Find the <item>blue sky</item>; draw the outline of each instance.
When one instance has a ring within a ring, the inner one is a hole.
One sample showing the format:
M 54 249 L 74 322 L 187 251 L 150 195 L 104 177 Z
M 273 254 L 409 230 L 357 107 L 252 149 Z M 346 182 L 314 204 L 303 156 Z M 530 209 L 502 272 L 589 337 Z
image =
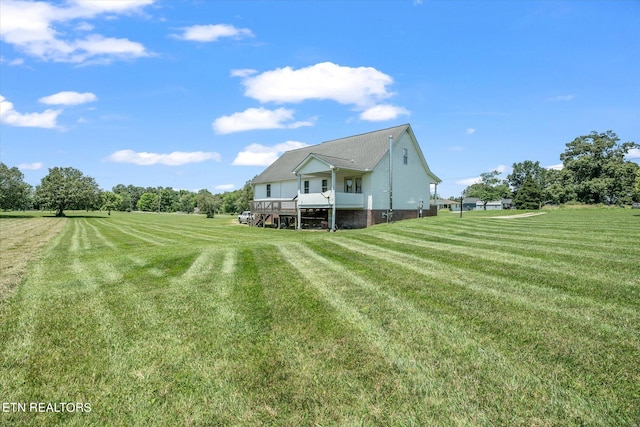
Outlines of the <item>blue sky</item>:
M 29 183 L 36 186 L 52 166 L 72 166 L 95 178 L 105 191 L 119 183 L 193 190 L 206 188 L 215 193 L 240 188 L 285 150 L 410 122 L 432 171 L 443 180 L 437 191 L 443 196 L 457 195 L 482 173 L 497 169 L 508 174 L 513 163 L 531 159 L 549 167 L 557 165 L 567 142 L 593 131 L 614 130 L 623 142 L 640 140 L 640 1 L 304 1 L 110 0 L 26 1 L 0 0 L 0 160 L 9 166 L 19 166 Z M 640 153 L 635 149 L 628 157 L 638 162 Z

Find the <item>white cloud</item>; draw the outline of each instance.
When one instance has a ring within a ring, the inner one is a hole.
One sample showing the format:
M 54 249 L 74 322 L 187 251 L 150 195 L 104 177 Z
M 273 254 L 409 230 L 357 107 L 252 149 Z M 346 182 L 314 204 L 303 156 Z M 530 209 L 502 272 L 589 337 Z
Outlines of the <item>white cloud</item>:
M 253 69 L 233 69 L 230 73 L 232 77 L 239 77 L 244 78 L 257 73 L 257 71 Z
M 242 166 L 267 166 L 274 162 L 283 152 L 304 147 L 308 145 L 306 143 L 295 141 L 286 141 L 286 142 L 278 144 L 274 146 L 266 146 L 259 144 L 252 144 L 248 146 L 242 151 L 238 153 L 232 164 Z
M 290 67 L 281 68 L 255 75 L 245 75 L 242 83 L 245 87 L 245 95 L 261 102 L 294 103 L 310 100 L 332 100 L 342 104 L 353 104 L 360 108 L 365 109 L 377 104 L 381 100 L 394 95 L 386 88 L 394 82 L 390 76 L 370 67 L 359 67 L 355 68 L 342 66 L 329 62 L 325 62 L 296 70 Z
M 195 25 L 184 28 L 182 34 L 174 34 L 173 37 L 183 40 L 205 42 L 214 42 L 224 37 L 231 37 L 237 39 L 254 36 L 251 30 L 244 28 L 237 28 L 231 25 L 225 24 L 216 24 L 212 25 Z
M 234 184 L 222 184 L 214 187 L 215 190 L 228 191 L 232 190 L 236 187 L 235 186 Z
M 471 135 L 475 133 L 476 131 L 477 130 L 473 128 L 469 128 L 466 130 L 466 134 L 469 135 Z
M 49 128 L 57 128 L 57 117 L 63 110 L 54 110 L 48 109 L 41 113 L 20 113 L 15 110 L 13 104 L 0 94 L 0 122 L 11 126 L 22 127 Z
M 33 163 L 22 163 L 18 165 L 17 164 L 18 169 L 23 170 L 38 170 L 42 168 L 44 163 L 40 162 L 35 162 Z
M 467 186 L 481 182 L 482 178 L 479 176 L 477 177 L 467 178 L 456 181 L 456 184 Z M 490 170 L 488 172 L 498 171 L 500 175 L 512 171 L 511 167 L 501 164 Z
M 502 164 L 500 165 L 499 165 L 493 169 L 491 169 L 497 171 L 501 174 L 502 174 L 511 170 L 511 167 Z
M 547 97 L 547 101 L 552 102 L 565 102 L 573 100 L 576 97 L 573 95 L 558 95 L 560 96 L 555 96 L 548 98 Z
M 24 59 L 22 58 L 18 58 L 11 60 L 9 60 L 1 56 L 0 57 L 0 63 L 6 63 L 11 66 L 16 66 L 25 64 L 24 63 Z
M 559 163 L 561 164 L 552 165 L 545 167 L 545 169 L 550 170 L 562 170 L 564 167 L 563 163 Z
M 120 0 L 116 1 L 94 0 L 73 0 L 69 2 L 73 5 L 73 12 L 82 16 L 91 16 L 102 13 L 128 13 L 136 11 L 145 6 L 151 5 L 156 0 Z
M 627 159 L 631 159 L 640 158 L 640 149 L 638 148 L 634 148 L 630 149 L 625 157 Z
M 409 111 L 402 107 L 395 106 L 390 104 L 380 104 L 367 109 L 360 114 L 360 119 L 368 121 L 382 121 L 394 119 L 401 115 L 408 115 L 411 113 Z
M 79 63 L 89 60 L 96 62 L 109 62 L 115 59 L 129 59 L 150 55 L 142 44 L 123 38 L 107 38 L 98 34 L 90 34 L 79 39 L 73 31 L 83 32 L 90 31 L 91 24 L 85 21 L 102 15 L 127 14 L 137 12 L 155 0 L 122 0 L 118 1 L 86 0 L 70 1 L 63 5 L 27 1 L 3 0 L 0 18 L 0 39 L 28 55 L 44 60 Z M 78 19 L 83 21 L 70 28 L 67 24 Z
M 304 121 L 292 122 L 293 118 L 294 110 L 283 108 L 279 108 L 275 110 L 266 109 L 262 108 L 250 108 L 242 112 L 235 113 L 231 115 L 217 118 L 212 124 L 214 131 L 219 134 L 226 134 L 236 132 L 260 129 L 295 128 L 313 125 L 313 121 Z
M 72 91 L 63 91 L 55 94 L 40 98 L 38 101 L 41 103 L 49 105 L 77 105 L 85 103 L 97 101 L 96 95 L 90 92 L 81 93 Z
M 460 152 L 464 151 L 464 148 L 460 146 L 450 146 L 448 149 L 449 151 Z
M 205 152 L 201 151 L 191 152 L 183 152 L 177 151 L 167 154 L 162 154 L 146 152 L 136 152 L 128 149 L 118 151 L 111 154 L 107 159 L 113 162 L 122 163 L 131 163 L 139 165 L 150 165 L 161 164 L 171 166 L 178 166 L 190 163 L 197 163 L 209 160 L 221 161 L 220 154 L 215 152 Z
M 481 177 L 476 177 L 472 178 L 469 178 L 456 181 L 456 184 L 467 186 L 469 186 L 473 184 L 480 183 L 481 181 Z

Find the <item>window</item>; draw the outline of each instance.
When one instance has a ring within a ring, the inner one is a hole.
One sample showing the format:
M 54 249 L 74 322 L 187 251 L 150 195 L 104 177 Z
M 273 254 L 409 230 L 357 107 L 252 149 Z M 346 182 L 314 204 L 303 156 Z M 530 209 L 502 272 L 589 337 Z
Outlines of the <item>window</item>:
M 345 178 L 345 188 L 344 192 L 347 193 L 362 193 L 362 180 L 361 176 L 356 178 Z
M 271 184 L 267 184 L 266 189 L 266 197 L 271 197 Z
M 353 178 L 345 178 L 344 184 L 345 182 L 345 187 L 344 192 L 347 193 L 352 193 L 353 191 Z
M 406 165 L 408 164 L 408 152 L 407 148 L 403 148 L 403 164 Z
M 323 179 L 322 182 L 322 192 L 326 192 L 328 189 L 328 181 L 327 179 Z
M 306 180 L 304 182 L 304 193 L 307 194 L 309 193 L 309 182 L 310 181 Z

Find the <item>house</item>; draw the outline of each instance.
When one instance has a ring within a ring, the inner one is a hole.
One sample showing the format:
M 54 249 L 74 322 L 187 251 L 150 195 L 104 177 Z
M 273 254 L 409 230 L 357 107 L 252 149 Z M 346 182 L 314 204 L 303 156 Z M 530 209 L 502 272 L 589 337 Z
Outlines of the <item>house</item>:
M 462 207 L 463 211 L 475 210 L 477 209 L 477 205 L 478 203 L 482 203 L 479 198 L 471 197 L 464 197 L 462 203 Z M 459 210 L 459 207 L 456 207 L 456 210 Z
M 432 201 L 431 185 L 436 186 L 442 181 L 430 170 L 410 125 L 406 124 L 390 128 L 324 142 L 320 144 L 286 152 L 252 181 L 254 192 L 252 210 L 256 216 L 255 223 L 259 225 L 270 222 L 278 226 L 294 224 L 298 229 L 307 226 L 323 226 L 333 230 L 337 227 L 348 228 L 361 228 L 388 221 L 436 215 L 438 210 Z
M 476 203 L 476 210 L 507 210 L 513 208 L 513 204 L 512 199 L 499 199 L 501 200 L 490 201 L 485 203 L 479 199 Z
M 455 200 L 447 199 L 437 199 L 436 201 L 436 205 L 438 210 L 448 209 L 454 211 L 459 211 L 460 209 L 460 202 Z

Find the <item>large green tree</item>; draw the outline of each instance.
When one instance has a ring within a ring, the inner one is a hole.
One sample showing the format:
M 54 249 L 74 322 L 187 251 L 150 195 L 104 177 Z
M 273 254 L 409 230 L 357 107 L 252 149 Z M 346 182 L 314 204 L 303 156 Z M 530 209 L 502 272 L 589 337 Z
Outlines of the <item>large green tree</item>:
M 554 204 L 562 204 L 576 199 L 574 180 L 572 172 L 566 169 L 560 170 L 548 170 L 545 176 L 545 183 L 543 186 L 543 202 L 550 202 Z
M 237 196 L 235 203 L 237 212 L 240 212 L 251 209 L 251 201 L 253 200 L 254 194 L 253 188 L 250 181 L 246 181 L 242 189 L 236 190 Z
M 9 168 L 4 163 L 0 163 L 0 209 L 24 209 L 29 202 L 29 198 L 31 191 L 31 186 L 24 181 L 24 176 L 20 170 L 16 167 Z
M 481 200 L 485 209 L 488 202 L 497 200 L 510 196 L 510 191 L 507 182 L 499 178 L 500 172 L 495 170 L 494 171 L 481 174 L 481 181 L 466 188 L 462 194 L 466 197 L 475 197 Z
M 122 204 L 122 195 L 113 192 L 107 191 L 102 193 L 102 203 L 101 210 L 108 210 L 108 215 L 111 215 L 111 210 L 116 210 L 120 208 Z
M 158 203 L 159 201 L 158 194 L 151 192 L 146 192 L 142 194 L 137 203 L 137 209 L 143 211 L 158 211 L 159 207 Z
M 640 201 L 640 168 L 639 166 L 636 170 L 636 175 L 634 189 L 634 196 L 633 200 L 637 202 Z
M 196 201 L 200 213 L 205 214 L 207 218 L 214 218 L 215 213 L 217 206 L 215 198 L 208 190 L 204 189 L 199 191 Z
M 64 209 L 84 209 L 93 208 L 98 202 L 100 198 L 100 190 L 94 178 L 86 176 L 79 170 L 71 167 L 62 168 L 60 167 L 49 168 L 49 174 L 42 179 L 40 184 L 36 189 L 36 197 L 39 205 L 56 211 L 56 216 L 64 216 Z
M 527 176 L 515 195 L 513 201 L 517 209 L 522 209 L 533 210 L 541 208 L 543 201 L 543 192 L 540 184 L 535 181 L 533 177 Z
M 535 183 L 542 189 L 545 185 L 547 170 L 541 166 L 539 161 L 526 160 L 526 161 L 512 164 L 512 172 L 507 176 L 507 180 L 515 197 L 520 189 L 524 184 L 527 179 L 531 179 Z
M 596 203 L 619 204 L 630 202 L 633 195 L 633 189 L 637 164 L 624 159 L 631 148 L 639 147 L 636 143 L 632 142 L 621 143 L 615 132 L 609 131 L 600 134 L 594 131 L 588 135 L 580 136 L 566 144 L 565 152 L 559 157 L 563 161 L 564 169 L 570 173 L 575 191 L 577 200 L 586 203 Z

